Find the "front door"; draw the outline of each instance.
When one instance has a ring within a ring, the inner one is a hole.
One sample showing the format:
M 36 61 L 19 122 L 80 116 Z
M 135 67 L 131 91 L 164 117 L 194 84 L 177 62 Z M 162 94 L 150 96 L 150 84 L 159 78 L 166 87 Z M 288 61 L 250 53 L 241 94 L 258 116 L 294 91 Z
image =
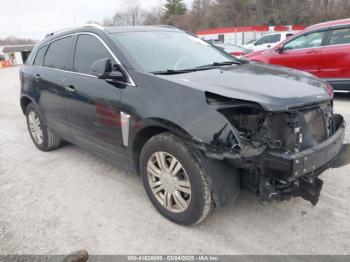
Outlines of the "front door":
M 66 89 L 69 93 L 66 99 L 65 104 L 71 130 L 75 140 L 78 144 L 106 157 L 116 162 L 123 163 L 125 159 L 124 149 L 121 130 L 120 111 L 120 101 L 121 95 L 124 85 L 106 81 L 106 80 L 99 79 L 91 74 L 91 66 L 94 61 L 105 58 L 114 59 L 98 37 L 90 34 L 81 34 L 77 36 L 73 66 L 73 71 L 66 80 Z
M 286 43 L 283 48 L 282 52 L 275 52 L 270 59 L 270 63 L 274 64 L 288 67 L 308 72 L 313 74 L 317 76 L 319 75 L 319 65 L 322 49 L 322 45 L 324 37 L 324 32 L 315 32 L 302 35 Z

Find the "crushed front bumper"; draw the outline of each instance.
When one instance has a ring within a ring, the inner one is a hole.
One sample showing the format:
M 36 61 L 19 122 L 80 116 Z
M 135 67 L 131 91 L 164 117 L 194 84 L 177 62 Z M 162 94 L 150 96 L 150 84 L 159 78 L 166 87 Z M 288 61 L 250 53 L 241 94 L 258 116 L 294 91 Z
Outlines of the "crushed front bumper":
M 292 154 L 270 151 L 266 152 L 263 158 L 263 165 L 264 173 L 260 181 L 260 197 L 264 200 L 272 200 L 270 199 L 284 200 L 292 197 L 299 196 L 309 201 L 315 205 L 318 201 L 323 182 L 318 177 L 324 170 L 328 168 L 339 152 L 342 148 L 345 132 L 345 123 L 343 117 L 339 115 L 335 115 L 335 131 L 333 135 L 323 142 L 303 151 Z M 271 183 L 271 178 L 276 178 L 283 183 L 278 186 Z
M 334 134 L 329 138 L 323 142 L 313 147 L 303 151 L 293 154 L 289 154 L 279 153 L 271 151 L 266 154 L 264 158 L 264 168 L 270 169 L 277 170 L 288 173 L 292 175 L 289 180 L 303 176 L 310 173 L 314 172 L 318 169 L 324 166 L 333 160 L 341 149 L 343 143 L 345 132 L 345 123 L 343 117 L 337 114 L 336 119 L 337 121 L 336 126 L 337 128 Z

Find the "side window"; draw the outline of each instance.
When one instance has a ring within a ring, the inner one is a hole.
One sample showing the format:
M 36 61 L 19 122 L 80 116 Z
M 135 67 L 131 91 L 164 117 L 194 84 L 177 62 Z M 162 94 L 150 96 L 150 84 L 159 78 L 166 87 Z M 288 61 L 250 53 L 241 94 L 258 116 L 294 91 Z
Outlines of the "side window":
M 281 34 L 276 34 L 274 35 L 270 35 L 270 36 L 267 43 L 275 43 L 280 41 L 281 39 Z
M 65 70 L 70 70 L 69 66 L 70 62 L 71 50 L 73 42 L 73 38 L 71 37 L 67 37 L 60 39 L 53 42 L 49 46 L 44 59 L 44 66 L 52 68 L 55 68 Z
M 335 45 L 346 44 L 350 43 L 350 28 L 344 28 L 342 29 L 338 29 L 332 30 L 330 41 L 329 45 Z
M 255 43 L 255 45 L 259 45 L 271 43 L 275 43 L 280 41 L 281 39 L 281 35 L 279 34 L 276 34 L 272 35 L 268 35 L 261 38 Z
M 262 37 L 258 40 L 256 41 L 254 45 L 260 45 L 265 44 L 268 38 L 268 36 L 264 36 Z
M 285 44 L 284 49 L 287 50 L 293 50 L 307 48 L 318 47 L 322 45 L 322 41 L 324 36 L 324 32 L 314 32 L 316 33 L 312 33 L 306 34 L 296 38 Z
M 34 61 L 33 64 L 38 66 L 42 66 L 44 61 L 44 57 L 47 49 L 47 46 L 43 46 L 45 47 L 40 48 L 37 53 Z
M 91 74 L 91 66 L 94 61 L 105 58 L 111 58 L 110 54 L 102 43 L 96 37 L 89 35 L 79 35 L 76 46 L 74 62 L 74 71 L 86 74 Z

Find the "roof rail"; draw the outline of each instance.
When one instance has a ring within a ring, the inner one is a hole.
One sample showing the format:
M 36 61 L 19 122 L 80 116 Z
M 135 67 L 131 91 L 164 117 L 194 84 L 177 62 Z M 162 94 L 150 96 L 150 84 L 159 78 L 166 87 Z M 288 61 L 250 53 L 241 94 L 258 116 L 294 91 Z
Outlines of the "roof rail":
M 54 34 L 60 33 L 71 30 L 76 29 L 77 29 L 85 27 L 93 27 L 101 30 L 105 30 L 103 29 L 105 28 L 100 25 L 96 24 L 86 24 L 79 26 L 75 26 L 66 28 L 59 30 L 46 34 L 45 38 L 51 36 L 56 35 Z
M 153 25 L 151 26 L 161 27 L 175 29 L 179 29 L 175 27 L 170 25 Z
M 91 23 L 89 24 L 85 24 L 81 26 L 84 27 L 94 27 L 101 30 L 104 30 L 104 27 L 98 24 Z

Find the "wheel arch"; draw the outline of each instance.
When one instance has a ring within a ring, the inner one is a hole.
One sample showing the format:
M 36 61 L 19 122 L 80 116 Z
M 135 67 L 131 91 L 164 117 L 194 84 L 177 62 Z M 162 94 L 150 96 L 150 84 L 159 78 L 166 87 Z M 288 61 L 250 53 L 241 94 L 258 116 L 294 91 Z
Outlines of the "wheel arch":
M 20 103 L 22 111 L 24 115 L 26 114 L 26 110 L 27 106 L 31 103 L 33 103 L 33 100 L 27 96 L 22 96 L 20 99 Z
M 239 171 L 226 161 L 208 158 L 201 151 L 194 147 L 193 151 L 200 161 L 199 165 L 203 165 L 206 172 L 213 196 L 215 204 L 219 207 L 226 206 L 234 201 L 238 196 L 240 192 L 240 178 Z M 166 121 L 166 125 L 163 119 L 162 123 L 155 122 L 151 125 L 146 126 L 138 131 L 135 135 L 132 144 L 132 155 L 135 169 L 138 174 L 140 173 L 140 156 L 143 146 L 154 136 L 164 132 L 169 132 L 178 136 L 191 144 L 190 142 L 193 137 L 183 129 L 168 121 Z
M 132 154 L 133 162 L 136 172 L 139 173 L 140 156 L 142 148 L 147 142 L 150 139 L 154 136 L 164 132 L 170 132 L 178 136 L 183 139 L 188 140 L 193 137 L 183 129 L 174 123 L 167 120 L 161 119 L 157 119 L 153 118 L 148 120 L 149 123 L 146 125 L 142 125 L 144 128 L 140 129 L 133 135 L 131 145 Z

